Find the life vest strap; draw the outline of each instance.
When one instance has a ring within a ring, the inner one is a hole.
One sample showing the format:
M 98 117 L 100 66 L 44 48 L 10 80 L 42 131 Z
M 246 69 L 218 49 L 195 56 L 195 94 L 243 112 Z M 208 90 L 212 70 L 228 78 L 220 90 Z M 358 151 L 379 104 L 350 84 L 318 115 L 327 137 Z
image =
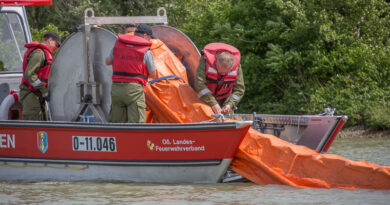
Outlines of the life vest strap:
M 130 77 L 135 77 L 140 78 L 146 80 L 147 80 L 147 76 L 146 76 L 139 74 L 134 73 L 120 72 L 113 72 L 113 75 L 123 76 Z
M 235 83 L 235 82 L 234 80 L 230 81 L 220 81 L 207 77 L 206 76 L 206 81 L 207 79 L 208 83 L 213 84 L 217 84 L 219 85 L 224 84 L 228 84 Z
M 40 78 L 39 79 L 40 81 L 46 83 L 48 83 L 48 79 Z
M 38 50 L 45 52 L 44 53 L 44 63 L 43 67 L 47 65 L 52 65 L 52 63 L 50 62 L 48 62 L 45 51 L 42 50 L 44 49 L 38 48 L 34 48 L 28 55 L 27 60 L 33 52 L 33 51 Z M 28 60 L 27 61 L 28 63 Z

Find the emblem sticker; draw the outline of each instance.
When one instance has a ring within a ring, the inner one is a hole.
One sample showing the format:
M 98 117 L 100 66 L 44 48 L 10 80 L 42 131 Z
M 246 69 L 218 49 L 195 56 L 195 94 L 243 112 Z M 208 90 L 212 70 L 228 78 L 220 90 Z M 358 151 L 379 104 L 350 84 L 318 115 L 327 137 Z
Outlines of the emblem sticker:
M 153 151 L 155 144 L 154 146 L 154 142 L 153 144 L 150 140 L 147 140 L 147 147 L 152 151 Z
M 37 145 L 39 150 L 43 153 L 45 153 L 47 151 L 48 147 L 48 137 L 47 133 L 43 131 L 39 131 L 38 133 L 37 131 Z

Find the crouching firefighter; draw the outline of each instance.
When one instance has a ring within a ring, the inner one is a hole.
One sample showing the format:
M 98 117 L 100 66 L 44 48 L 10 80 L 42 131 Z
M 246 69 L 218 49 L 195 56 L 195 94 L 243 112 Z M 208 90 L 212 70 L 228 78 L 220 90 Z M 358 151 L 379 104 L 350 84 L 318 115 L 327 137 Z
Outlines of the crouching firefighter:
M 35 41 L 24 45 L 27 49 L 24 55 L 23 64 L 23 75 L 20 87 L 20 97 L 23 108 L 22 115 L 22 120 L 46 120 L 48 119 L 46 111 L 45 100 L 47 103 L 49 99 L 48 86 L 48 81 L 51 65 L 53 61 L 53 53 L 61 44 L 61 39 L 55 32 L 49 32 L 44 34 L 42 43 Z
M 202 56 L 199 62 L 196 74 L 195 88 L 199 98 L 211 107 L 215 114 L 225 114 L 232 113 L 234 109 L 243 97 L 245 90 L 244 80 L 240 63 L 240 53 L 238 49 L 230 45 L 222 43 L 211 43 L 206 45 L 202 51 Z

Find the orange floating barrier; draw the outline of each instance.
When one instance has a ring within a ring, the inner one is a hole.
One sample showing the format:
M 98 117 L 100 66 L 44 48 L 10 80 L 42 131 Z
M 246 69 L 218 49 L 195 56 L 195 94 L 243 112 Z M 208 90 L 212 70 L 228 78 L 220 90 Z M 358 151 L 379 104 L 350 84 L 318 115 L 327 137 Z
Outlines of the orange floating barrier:
M 250 129 L 240 146 L 238 151 L 231 165 L 232 169 L 246 178 L 258 184 L 283 184 L 298 187 L 323 188 L 333 188 L 354 189 L 358 188 L 377 189 L 390 189 L 390 167 L 375 164 L 365 161 L 352 161 L 334 154 L 322 154 L 303 146 L 295 145 L 280 139 L 272 135 L 263 134 L 253 129 Z
M 152 122 L 156 123 L 160 122 L 171 123 L 181 123 L 198 122 L 212 119 L 211 116 L 213 112 L 210 107 L 200 101 L 196 93 L 188 83 L 186 69 L 179 60 L 169 49 L 163 42 L 157 39 L 153 39 L 151 49 L 155 62 L 157 70 L 157 74 L 156 78 L 159 78 L 167 76 L 176 76 L 182 79 L 170 79 L 162 80 L 152 84 L 145 86 L 145 95 L 147 106 L 153 111 L 147 113 L 147 122 L 151 123 Z
M 360 188 L 375 189 L 390 189 L 390 166 L 382 166 L 365 161 L 352 161 L 337 155 L 331 154 L 322 154 L 303 146 L 295 145 L 271 135 L 263 134 L 253 129 L 250 129 L 242 142 L 236 155 L 231 164 L 231 169 L 255 183 L 263 185 L 266 184 L 278 184 L 304 188 L 331 188 L 354 189 Z M 206 121 L 213 119 L 210 117 L 213 112 L 209 106 L 201 102 L 192 88 L 188 84 L 185 68 L 171 51 L 160 41 L 155 38 L 151 49 L 156 63 L 158 78 L 166 76 L 173 75 L 181 77 L 182 79 L 168 79 L 159 81 L 145 87 L 145 93 L 147 104 L 150 109 L 147 116 L 148 122 L 181 123 Z

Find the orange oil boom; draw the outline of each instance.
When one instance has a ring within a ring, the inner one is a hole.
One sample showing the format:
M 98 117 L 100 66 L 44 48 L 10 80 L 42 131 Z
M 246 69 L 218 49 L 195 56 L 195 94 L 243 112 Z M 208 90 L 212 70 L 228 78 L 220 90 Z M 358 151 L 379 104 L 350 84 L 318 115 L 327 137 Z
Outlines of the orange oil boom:
M 390 189 L 390 166 L 382 166 L 364 161 L 352 161 L 337 155 L 331 154 L 321 154 L 306 147 L 292 144 L 271 135 L 263 134 L 253 129 L 250 129 L 240 146 L 238 151 L 231 165 L 232 169 L 246 178 L 257 184 L 281 184 L 304 188 L 333 188 L 354 189 L 358 188 L 379 189 Z M 151 49 L 155 59 L 158 72 L 157 77 L 173 75 L 181 77 L 183 79 L 163 80 L 159 81 L 145 87 L 147 105 L 152 110 L 148 114 L 148 122 L 182 123 L 187 122 L 198 122 L 210 120 L 213 113 L 210 107 L 200 101 L 192 87 L 188 85 L 188 81 L 185 68 L 177 57 L 168 48 L 162 41 L 155 39 Z

